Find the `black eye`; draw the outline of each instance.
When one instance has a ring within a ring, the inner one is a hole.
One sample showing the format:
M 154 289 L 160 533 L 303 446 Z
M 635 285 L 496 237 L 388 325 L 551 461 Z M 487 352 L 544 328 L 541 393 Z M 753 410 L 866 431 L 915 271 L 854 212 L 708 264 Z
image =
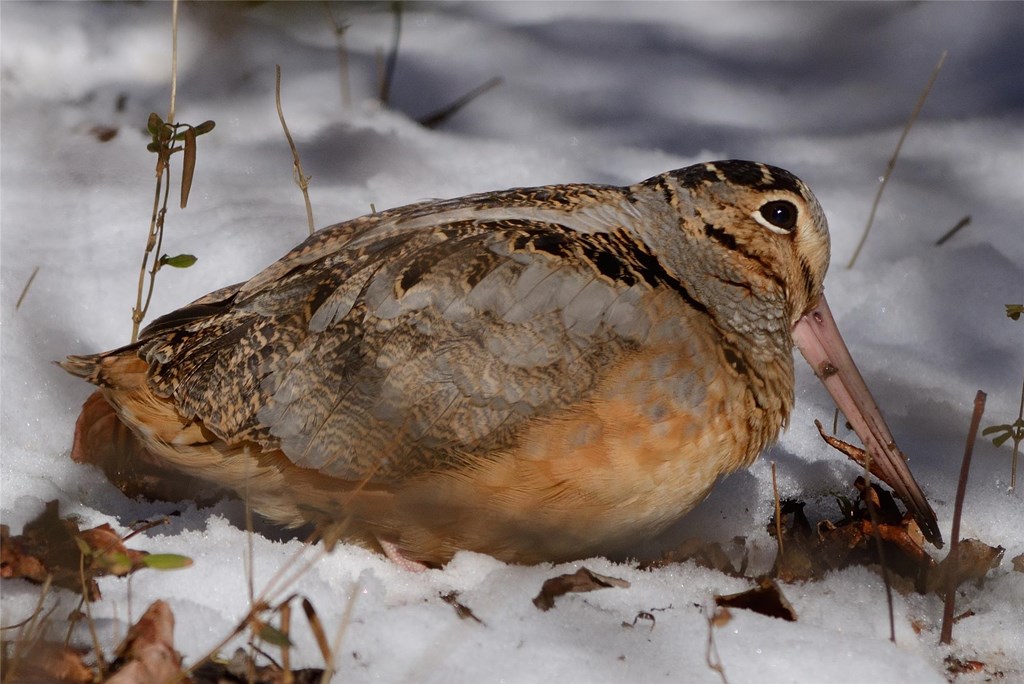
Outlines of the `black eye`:
M 798 211 L 795 205 L 789 201 L 781 200 L 767 202 L 759 210 L 760 215 L 770 224 L 784 231 L 789 232 L 795 227 L 798 217 Z

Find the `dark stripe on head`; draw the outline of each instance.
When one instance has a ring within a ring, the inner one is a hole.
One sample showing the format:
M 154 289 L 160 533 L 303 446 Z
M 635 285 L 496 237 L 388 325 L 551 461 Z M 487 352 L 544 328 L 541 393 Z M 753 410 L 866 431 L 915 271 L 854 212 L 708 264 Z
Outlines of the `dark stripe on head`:
M 711 163 L 731 183 L 760 190 L 786 190 L 801 195 L 801 181 L 784 169 L 755 162 L 739 160 L 728 160 Z
M 783 277 L 776 273 L 774 268 L 759 255 L 749 253 L 740 246 L 732 234 L 709 223 L 704 222 L 704 234 L 727 249 L 759 265 L 764 275 L 781 287 L 784 287 Z
M 671 171 L 651 179 L 651 181 L 658 180 L 662 180 L 666 176 L 672 177 L 681 187 L 695 188 L 708 183 L 721 181 L 717 174 L 705 164 L 700 164 L 688 167 Z

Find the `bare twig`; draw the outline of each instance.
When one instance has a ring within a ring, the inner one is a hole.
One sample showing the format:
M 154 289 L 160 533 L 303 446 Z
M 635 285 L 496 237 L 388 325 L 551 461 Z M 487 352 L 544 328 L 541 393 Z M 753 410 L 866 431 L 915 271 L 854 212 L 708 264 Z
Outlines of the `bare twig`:
M 950 644 L 952 637 L 953 619 L 955 607 L 955 595 L 957 583 L 960 522 L 974 445 L 985 405 L 987 395 L 980 389 L 976 395 L 973 412 L 961 467 L 955 502 L 951 533 L 951 538 L 946 579 L 943 619 L 940 636 L 940 644 Z
M 870 471 L 867 464 L 865 464 L 865 477 L 866 483 L 865 500 L 872 526 L 872 536 L 875 542 L 880 565 L 881 565 L 883 581 L 886 593 L 888 615 L 890 630 L 890 640 L 895 646 L 896 642 L 894 612 L 891 581 L 883 545 L 879 529 L 879 521 L 874 503 L 874 491 L 871 485 L 870 476 Z M 870 461 L 870 451 L 866 456 Z
M 174 123 L 176 100 L 177 74 L 177 56 L 178 34 L 178 0 L 172 0 L 172 62 L 171 85 L 170 104 L 167 119 L 167 123 Z
M 865 243 L 874 221 L 876 211 L 885 188 L 889 180 L 903 144 L 910 130 L 916 121 L 930 92 L 947 56 L 947 51 L 943 51 L 932 73 L 928 82 L 920 95 L 916 105 L 902 132 L 892 156 L 888 163 L 871 208 L 868 220 L 859 242 L 847 266 L 848 269 L 852 269 Z
M 325 9 L 334 31 L 339 68 L 341 97 L 343 107 L 347 110 L 351 110 L 351 99 L 349 77 L 348 52 L 345 40 L 345 33 L 349 27 L 347 23 L 337 21 L 334 15 L 329 2 L 325 0 L 324 5 Z
M 275 94 L 276 106 L 280 121 L 293 156 L 293 171 L 296 182 L 302 192 L 305 204 L 308 223 L 309 234 L 312 235 L 315 229 L 315 225 L 311 203 L 308 192 L 308 184 L 311 177 L 305 175 L 298 152 L 285 120 L 281 103 L 281 66 L 276 65 Z
M 379 99 L 382 105 L 387 106 L 389 102 L 390 95 L 390 91 L 396 67 L 401 34 L 402 4 L 400 1 L 393 1 L 391 5 L 394 21 L 393 28 L 394 26 L 393 41 L 384 68 L 380 84 Z
M 951 238 L 961 229 L 971 223 L 971 215 L 966 215 L 959 220 L 954 226 L 935 242 L 935 246 L 940 246 Z
M 781 517 L 781 507 L 777 484 L 776 473 L 776 463 L 772 460 L 771 465 L 773 492 L 775 509 L 775 522 L 779 561 L 781 565 L 783 554 L 782 524 Z
M 714 637 L 714 630 L 719 620 L 727 618 L 729 614 L 727 608 L 712 608 L 710 611 L 706 608 L 702 607 L 707 623 L 707 637 L 705 657 L 707 666 L 718 674 L 721 680 L 722 684 L 728 684 L 721 658 L 718 652 Z M 725 618 L 720 618 L 719 614 L 719 610 L 724 611 L 721 615 L 725 616 Z
M 16 312 L 19 309 L 40 268 L 39 266 L 36 266 L 30 275 L 17 300 L 15 308 Z
M 420 124 L 427 128 L 434 129 L 441 125 L 457 112 L 474 100 L 492 89 L 503 83 L 502 77 L 495 77 L 490 79 L 483 84 L 475 88 L 445 107 L 419 120 Z

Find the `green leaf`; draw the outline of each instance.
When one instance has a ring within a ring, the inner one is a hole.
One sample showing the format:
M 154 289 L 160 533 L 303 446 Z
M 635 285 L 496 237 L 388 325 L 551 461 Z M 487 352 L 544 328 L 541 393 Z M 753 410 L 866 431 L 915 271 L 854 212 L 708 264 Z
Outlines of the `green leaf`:
M 207 120 L 195 127 L 195 132 L 197 136 L 205 134 L 211 132 L 215 127 L 215 122 L 211 120 Z
M 257 633 L 260 639 L 266 642 L 279 647 L 292 646 L 292 643 L 286 634 L 280 630 L 268 624 L 262 623 Z
M 80 553 L 85 556 L 89 556 L 92 552 L 92 550 L 88 543 L 82 537 L 75 536 L 74 540 L 79 549 Z
M 171 570 L 189 567 L 193 564 L 193 560 L 189 557 L 177 554 L 149 554 L 142 559 L 143 564 L 147 567 L 159 570 Z
M 161 265 L 165 265 L 177 268 L 187 268 L 196 263 L 197 257 L 190 254 L 181 254 L 171 257 L 163 255 L 160 260 Z
M 982 430 L 982 435 L 985 436 L 998 432 L 1002 432 L 1004 431 L 1009 432 L 1012 427 L 1008 424 L 1002 424 L 998 425 L 993 425 L 986 428 Z
M 160 116 L 154 112 L 149 115 L 147 123 L 147 130 L 151 135 L 156 136 L 161 128 L 162 128 L 164 123 Z
M 1014 320 L 1019 320 L 1022 314 L 1024 314 L 1024 304 L 1007 304 L 1006 307 L 1006 315 L 1010 318 Z

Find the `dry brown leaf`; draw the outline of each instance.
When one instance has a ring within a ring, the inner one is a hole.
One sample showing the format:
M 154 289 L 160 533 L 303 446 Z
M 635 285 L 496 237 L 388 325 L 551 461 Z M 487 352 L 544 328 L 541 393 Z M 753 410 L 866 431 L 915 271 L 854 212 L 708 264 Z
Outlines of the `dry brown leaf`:
M 844 517 L 840 521 L 819 521 L 815 535 L 803 513 L 803 502 L 783 501 L 782 510 L 784 517 L 782 555 L 777 555 L 773 576 L 786 582 L 805 581 L 822 577 L 825 573 L 857 564 L 878 563 L 877 546 L 874 536 L 876 528 L 866 503 L 870 497 L 887 567 L 896 574 L 914 581 L 919 591 L 924 591 L 926 576 L 935 563 L 925 550 L 923 534 L 911 515 L 902 515 L 888 491 L 877 485 L 867 486 L 861 477 L 855 483 L 860 498 L 854 502 L 846 502 Z M 767 526 L 771 534 L 776 532 L 773 518 Z
M 88 684 L 94 681 L 94 672 L 83 663 L 83 654 L 62 644 L 42 641 L 36 643 L 17 659 L 2 658 L 2 682 L 42 683 L 57 684 Z M 7 653 L 6 642 L 4 652 Z
M 555 599 L 567 593 L 588 592 L 600 589 L 613 587 L 628 588 L 631 584 L 625 580 L 595 573 L 582 566 L 577 572 L 570 574 L 564 574 L 545 581 L 540 592 L 533 600 L 534 605 L 545 612 L 554 607 Z
M 984 671 L 985 665 L 982 661 L 962 659 L 950 656 L 945 659 L 948 673 L 954 674 L 962 674 L 980 672 Z
M 238 649 L 228 663 L 208 661 L 194 671 L 191 680 L 195 684 L 225 684 L 229 683 L 266 684 L 321 684 L 325 672 L 321 669 L 311 669 L 292 670 L 289 674 L 276 664 L 258 665 L 246 651 Z
M 779 618 L 788 621 L 796 621 L 797 617 L 795 611 L 783 594 L 777 583 L 769 578 L 763 578 L 758 586 L 743 592 L 722 596 L 715 595 L 715 605 L 725 608 L 734 608 L 751 610 L 769 617 Z
M 982 580 L 990 570 L 996 567 L 1000 564 L 1005 549 L 1000 546 L 993 547 L 975 539 L 961 539 L 957 548 L 956 577 L 954 586 L 959 587 L 962 583 L 972 580 Z M 944 595 L 949 577 L 949 573 L 953 571 L 953 559 L 951 553 L 928 576 L 928 590 Z
M 733 547 L 741 557 L 738 569 L 728 553 L 719 542 L 708 542 L 694 538 L 688 539 L 674 548 L 664 552 L 659 560 L 645 561 L 639 564 L 639 569 L 651 569 L 663 567 L 670 564 L 692 561 L 698 566 L 716 570 L 725 574 L 738 577 L 743 575 L 746 567 L 747 553 L 744 537 L 735 537 L 733 541 Z
M 1017 572 L 1024 572 L 1024 553 L 1023 553 L 1015 557 L 1011 560 L 1013 570 Z
M 460 595 L 458 591 L 452 591 L 439 596 L 442 600 L 452 606 L 460 619 L 471 619 L 483 626 L 485 623 L 474 614 L 471 609 L 466 606 L 458 600 Z
M 127 636 L 117 650 L 117 661 L 124 663 L 113 675 L 106 680 L 106 684 L 147 684 L 174 681 L 181 675 L 181 656 L 174 650 L 173 641 L 174 619 L 171 609 L 166 602 L 158 600 L 151 604 L 141 618 L 130 628 Z
M 126 548 L 121 537 L 107 524 L 81 531 L 74 516 L 60 518 L 58 501 L 47 502 L 42 513 L 24 526 L 22 535 L 11 537 L 5 525 L 0 531 L 0 578 L 21 578 L 40 584 L 50 576 L 54 585 L 82 593 L 84 583 L 86 596 L 91 601 L 102 597 L 95 578 L 107 575 L 124 576 L 148 565 L 158 566 L 154 561 L 165 560 L 170 556 L 150 556 L 146 552 Z M 188 559 L 180 559 L 180 564 L 187 564 Z

